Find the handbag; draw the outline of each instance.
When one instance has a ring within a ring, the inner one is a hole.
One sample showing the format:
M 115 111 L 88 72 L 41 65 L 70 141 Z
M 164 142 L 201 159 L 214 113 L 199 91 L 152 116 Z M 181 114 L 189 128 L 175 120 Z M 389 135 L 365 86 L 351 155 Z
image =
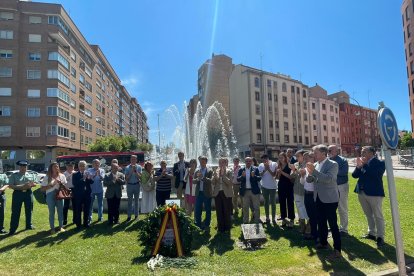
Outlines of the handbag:
M 56 194 L 56 200 L 67 199 L 68 199 L 72 198 L 72 191 L 65 186 L 64 185 L 60 185 L 59 189 Z

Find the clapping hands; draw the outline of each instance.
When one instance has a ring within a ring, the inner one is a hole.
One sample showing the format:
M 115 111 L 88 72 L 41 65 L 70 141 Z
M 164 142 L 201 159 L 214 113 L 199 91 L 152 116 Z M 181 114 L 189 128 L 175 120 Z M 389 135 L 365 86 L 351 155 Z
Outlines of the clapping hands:
M 314 164 L 310 162 L 309 161 L 306 165 L 307 171 L 308 169 L 309 174 L 312 174 L 315 168 Z

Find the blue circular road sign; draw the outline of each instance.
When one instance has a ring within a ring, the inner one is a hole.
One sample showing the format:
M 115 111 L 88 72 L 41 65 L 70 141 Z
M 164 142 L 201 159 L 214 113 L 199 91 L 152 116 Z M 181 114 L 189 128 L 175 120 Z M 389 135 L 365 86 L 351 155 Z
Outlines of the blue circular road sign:
M 395 118 L 392 112 L 389 108 L 385 107 L 381 109 L 380 109 L 378 113 L 378 121 L 377 119 L 379 132 L 382 140 L 385 145 L 386 146 L 391 149 L 396 149 L 399 140 L 397 123 Z

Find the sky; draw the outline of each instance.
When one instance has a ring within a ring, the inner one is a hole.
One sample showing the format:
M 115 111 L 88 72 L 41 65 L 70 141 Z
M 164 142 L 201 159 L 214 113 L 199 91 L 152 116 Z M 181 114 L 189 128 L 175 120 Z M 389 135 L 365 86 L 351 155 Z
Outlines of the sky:
M 363 106 L 376 109 L 380 100 L 394 112 L 399 129 L 411 130 L 409 108 L 408 87 L 405 62 L 401 8 L 402 1 L 376 0 L 293 0 L 289 1 L 281 0 L 178 0 L 174 1 L 132 0 L 113 1 L 105 0 L 74 0 L 46 1 L 41 2 L 59 3 L 63 6 L 90 44 L 99 45 L 131 95 L 137 98 L 147 115 L 150 129 L 150 142 L 158 144 L 158 131 L 157 114 L 160 114 L 161 127 L 169 115 L 164 111 L 173 104 L 182 112 L 184 103 L 197 93 L 197 69 L 213 54 L 224 54 L 230 56 L 235 64 L 243 64 L 275 73 L 280 72 L 311 86 L 317 83 L 331 93 L 344 89 Z

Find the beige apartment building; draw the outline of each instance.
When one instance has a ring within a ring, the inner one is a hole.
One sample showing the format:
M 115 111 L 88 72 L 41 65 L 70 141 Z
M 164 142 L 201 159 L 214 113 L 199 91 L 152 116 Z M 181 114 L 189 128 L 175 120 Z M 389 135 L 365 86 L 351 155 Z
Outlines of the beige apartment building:
M 89 44 L 61 5 L 10 0 L 1 0 L 0 5 L 0 148 L 4 164 L 11 165 L 18 159 L 30 159 L 30 163 L 37 165 L 37 169 L 41 169 L 57 156 L 86 150 L 88 145 L 94 142 L 97 138 L 110 135 L 133 135 L 141 142 L 148 142 L 148 130 L 147 119 L 137 100 L 131 96 L 122 84 L 114 69 L 98 46 Z
M 414 50 L 414 4 L 412 0 L 404 0 L 401 9 L 402 17 L 403 33 L 405 52 L 406 67 L 408 84 L 408 93 L 410 110 L 411 124 L 411 131 L 414 139 L 414 54 L 413 56 Z
M 309 89 L 310 109 L 311 139 L 313 144 L 317 143 L 341 145 L 340 136 L 340 131 L 339 108 L 338 103 L 331 99 L 330 99 L 326 90 L 317 84 Z
M 289 147 L 297 149 L 303 148 L 308 149 L 315 144 L 312 140 L 310 125 L 309 108 L 309 91 L 308 86 L 285 75 L 266 72 L 253 68 L 242 65 L 235 65 L 230 78 L 230 114 L 231 122 L 237 141 L 239 151 L 241 158 L 248 155 L 260 157 L 264 152 L 273 158 Z
M 223 106 L 229 115 L 229 79 L 233 69 L 232 58 L 225 55 L 214 55 L 213 53 L 212 57 L 205 62 L 201 65 L 198 71 L 198 98 L 202 105 L 204 110 L 211 105 L 216 101 L 220 102 Z

